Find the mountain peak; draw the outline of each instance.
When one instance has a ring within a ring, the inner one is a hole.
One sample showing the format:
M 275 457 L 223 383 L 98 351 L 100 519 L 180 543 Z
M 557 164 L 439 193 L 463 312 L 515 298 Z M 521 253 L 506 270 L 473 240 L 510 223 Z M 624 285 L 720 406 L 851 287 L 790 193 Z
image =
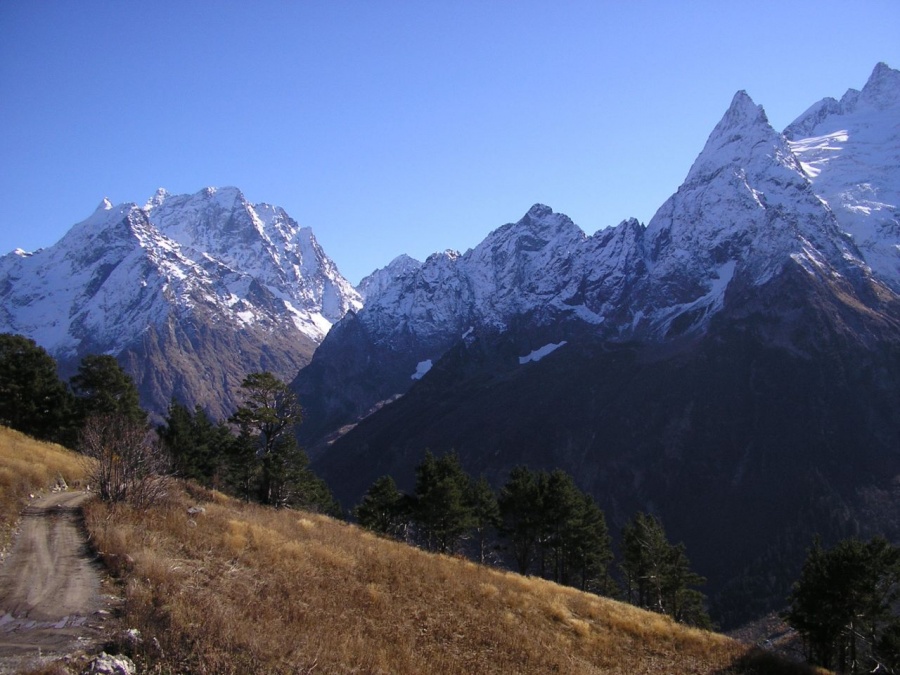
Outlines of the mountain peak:
M 896 80 L 900 75 L 900 71 L 894 70 L 884 62 L 879 62 L 874 68 L 872 73 L 865 87 L 876 86 L 884 82 L 896 82 Z
M 539 203 L 535 203 L 526 214 L 526 216 L 535 219 L 540 219 L 552 214 L 553 212 L 552 208 L 546 205 Z
M 162 187 L 159 187 L 151 198 L 146 203 L 144 209 L 149 210 L 161 206 L 169 195 L 166 189 Z
M 880 62 L 875 67 L 870 77 L 860 93 L 860 99 L 870 104 L 877 109 L 883 109 L 897 105 L 900 100 L 900 71 L 892 69 L 885 62 Z
M 734 96 L 728 109 L 714 131 L 730 129 L 743 128 L 761 125 L 770 128 L 768 119 L 762 106 L 756 104 L 745 90 L 739 90 Z
M 356 289 L 365 303 L 375 299 L 400 278 L 421 268 L 422 263 L 405 254 L 401 254 L 392 260 L 387 266 L 377 269 L 362 279 Z
M 783 145 L 783 138 L 771 127 L 763 107 L 756 104 L 744 90 L 740 90 L 734 96 L 729 107 L 710 135 L 703 149 L 689 172 L 686 183 L 707 182 L 725 166 L 746 164 L 748 158 L 754 155 L 754 148 L 761 145 L 767 148 Z
M 108 211 L 112 210 L 113 206 L 112 202 L 106 197 L 104 197 L 95 209 L 95 213 L 103 211 Z

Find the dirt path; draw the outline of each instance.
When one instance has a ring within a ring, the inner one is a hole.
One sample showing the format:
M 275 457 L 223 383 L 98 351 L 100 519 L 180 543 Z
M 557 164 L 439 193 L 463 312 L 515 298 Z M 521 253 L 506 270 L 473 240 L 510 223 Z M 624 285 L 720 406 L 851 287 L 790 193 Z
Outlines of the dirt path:
M 14 672 L 29 665 L 36 665 L 48 657 L 65 655 L 86 647 L 101 636 L 101 625 L 109 614 L 107 606 L 109 599 L 101 596 L 101 571 L 88 547 L 80 519 L 80 505 L 91 496 L 87 492 L 61 492 L 49 495 L 35 501 L 24 511 L 19 534 L 7 559 L 0 567 L 0 672 Z

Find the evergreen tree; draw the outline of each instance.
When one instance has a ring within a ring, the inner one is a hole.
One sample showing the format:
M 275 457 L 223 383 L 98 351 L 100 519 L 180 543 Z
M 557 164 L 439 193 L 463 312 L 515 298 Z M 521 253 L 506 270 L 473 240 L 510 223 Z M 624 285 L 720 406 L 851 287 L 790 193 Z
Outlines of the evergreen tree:
M 238 480 L 240 493 L 249 498 L 255 480 L 259 502 L 275 506 L 296 506 L 339 515 L 340 508 L 333 498 L 326 484 L 309 470 L 307 454 L 298 446 L 293 427 L 301 421 L 302 413 L 294 393 L 269 371 L 249 374 L 242 383 L 245 394 L 244 404 L 232 415 L 231 421 L 239 427 L 240 434 L 230 453 L 231 474 Z
M 663 612 L 663 603 L 661 589 L 661 582 L 663 575 L 664 561 L 667 555 L 668 545 L 662 526 L 653 516 L 638 512 L 633 519 L 622 529 L 622 560 L 620 567 L 624 577 L 626 598 L 629 602 L 643 608 Z
M 269 371 L 249 374 L 241 384 L 245 394 L 244 404 L 233 415 L 231 419 L 239 428 L 244 435 L 254 438 L 257 444 L 256 455 L 260 462 L 259 499 L 263 503 L 275 506 L 283 506 L 287 504 L 288 481 L 294 478 L 293 471 L 297 463 L 305 467 L 306 462 L 293 436 L 293 426 L 301 421 L 301 411 L 294 394 Z
M 671 545 L 668 541 L 661 522 L 652 515 L 638 513 L 622 530 L 622 561 L 620 568 L 624 576 L 626 596 L 629 602 L 643 608 L 672 616 L 677 621 L 705 627 L 710 626 L 710 620 L 703 606 L 704 596 L 691 587 L 705 583 L 705 579 L 691 571 L 683 544 Z
M 541 492 L 542 514 L 541 558 L 542 564 L 541 574 L 559 583 L 570 585 L 573 577 L 579 570 L 578 552 L 580 531 L 578 527 L 584 505 L 583 495 L 568 474 L 558 469 L 549 474 L 541 474 L 538 481 Z M 545 560 L 546 555 L 550 558 L 550 570 L 548 575 Z
M 537 519 L 540 530 L 538 545 L 541 575 L 560 583 L 607 594 L 612 593 L 612 583 L 608 573 L 608 567 L 612 559 L 610 539 L 604 515 L 592 498 L 577 487 L 572 477 L 564 471 L 558 469 L 550 473 L 542 472 L 536 476 L 540 497 L 541 511 Z
M 443 553 L 453 550 L 461 537 L 473 524 L 473 512 L 467 498 L 469 489 L 470 478 L 462 468 L 457 455 L 452 453 L 437 458 L 429 451 L 422 462 L 416 469 L 416 485 L 414 498 L 413 517 L 430 549 Z
M 354 513 L 360 525 L 377 533 L 393 537 L 399 536 L 404 529 L 408 515 L 404 495 L 398 490 L 392 476 L 382 476 L 374 482 L 367 492 L 359 505 L 355 508 Z
M 472 481 L 469 488 L 468 500 L 472 510 L 472 527 L 475 534 L 478 551 L 478 561 L 482 564 L 487 563 L 487 551 L 488 543 L 491 532 L 500 526 L 500 513 L 497 499 L 486 478 L 482 476 L 476 481 Z
M 20 335 L 0 334 L 0 423 L 40 439 L 73 445 L 74 436 L 71 432 L 70 418 L 72 403 L 72 398 L 66 386 L 58 377 L 56 363 L 52 357 L 32 340 Z
M 537 476 L 526 467 L 520 466 L 512 470 L 506 483 L 501 489 L 498 501 L 501 518 L 501 532 L 511 545 L 513 556 L 519 573 L 526 574 L 534 557 L 542 529 L 542 496 Z
M 807 647 L 807 656 L 811 662 L 843 672 L 895 672 L 900 669 L 897 646 L 900 635 L 900 550 L 881 538 L 875 538 L 866 543 L 856 540 L 845 540 L 826 552 L 817 540 L 809 553 L 800 576 L 789 599 L 791 604 L 785 618 L 803 637 Z
M 616 587 L 609 574 L 609 567 L 613 558 L 610 536 L 604 513 L 589 494 L 582 494 L 582 505 L 575 527 L 575 550 L 574 563 L 577 568 L 579 586 L 581 590 L 606 595 L 613 595 Z
M 173 400 L 170 404 L 164 424 L 157 429 L 161 442 L 171 457 L 175 474 L 185 478 L 193 479 L 209 487 L 219 486 L 219 474 L 229 446 L 234 440 L 231 432 L 225 424 L 214 424 L 200 407 L 196 406 L 193 413 L 185 406 Z
M 260 462 L 258 456 L 258 446 L 257 439 L 253 437 L 248 429 L 240 429 L 237 435 L 232 438 L 226 447 L 225 462 L 225 480 L 231 491 L 245 501 L 249 502 L 253 500 L 257 494 L 260 471 Z
M 712 623 L 704 607 L 705 596 L 693 587 L 706 584 L 705 578 L 691 570 L 685 547 L 683 543 L 669 547 L 665 564 L 665 572 L 661 586 L 661 590 L 665 611 L 676 621 L 711 630 Z
M 92 416 L 100 414 L 119 414 L 140 424 L 146 424 L 147 418 L 146 412 L 140 407 L 138 392 L 133 380 L 121 367 L 112 355 L 87 355 L 81 361 L 77 374 L 72 378 L 71 383 L 77 399 L 77 409 L 82 422 Z

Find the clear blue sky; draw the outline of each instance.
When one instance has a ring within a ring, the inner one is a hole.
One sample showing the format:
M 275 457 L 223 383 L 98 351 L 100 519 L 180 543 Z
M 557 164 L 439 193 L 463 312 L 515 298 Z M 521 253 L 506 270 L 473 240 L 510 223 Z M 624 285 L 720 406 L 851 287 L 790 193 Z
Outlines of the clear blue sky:
M 735 92 L 744 88 L 780 130 L 818 99 L 862 87 L 878 60 L 900 69 L 900 3 L 896 0 L 843 2 L 599 1 L 387 0 L 271 2 L 4 0 L 0 3 L 0 253 L 52 245 L 75 223 L 89 216 L 102 198 L 142 204 L 161 186 L 173 193 L 193 193 L 207 186 L 236 185 L 253 201 L 281 205 L 302 225 L 309 227 L 352 283 L 403 252 L 423 260 L 431 251 L 471 248 L 496 227 L 519 218 L 538 201 L 571 216 L 589 234 L 633 216 L 645 223 L 678 186 Z

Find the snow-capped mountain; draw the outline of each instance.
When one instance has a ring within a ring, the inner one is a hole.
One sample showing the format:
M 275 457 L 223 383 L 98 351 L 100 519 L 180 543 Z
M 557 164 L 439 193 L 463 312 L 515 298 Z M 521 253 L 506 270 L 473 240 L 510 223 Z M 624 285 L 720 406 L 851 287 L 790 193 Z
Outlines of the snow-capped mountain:
M 411 333 L 427 338 L 435 334 L 456 334 L 470 325 L 503 329 L 512 317 L 538 312 L 540 323 L 572 318 L 596 325 L 602 334 L 619 338 L 663 336 L 675 318 L 686 313 L 708 317 L 721 306 L 723 293 L 735 276 L 752 285 L 764 284 L 791 260 L 812 271 L 826 266 L 837 274 L 864 275 L 865 259 L 853 242 L 842 236 L 838 221 L 819 195 L 788 140 L 770 126 L 764 111 L 745 92 L 738 92 L 678 191 L 663 205 L 645 229 L 633 220 L 587 237 L 568 217 L 538 203 L 520 221 L 499 228 L 473 249 L 462 254 L 451 251 L 432 255 L 423 265 L 403 259 L 366 280 L 366 307 L 359 317 L 381 339 L 392 333 Z
M 321 249 L 309 228 L 300 228 L 280 207 L 249 203 L 237 188 L 208 188 L 193 195 L 169 196 L 162 188 L 145 205 L 101 203 L 90 217 L 74 226 L 56 245 L 30 254 L 19 251 L 0 258 L 0 330 L 30 336 L 70 371 L 85 353 L 106 353 L 118 356 L 140 386 L 144 404 L 156 413 L 164 412 L 173 395 L 190 405 L 202 404 L 219 417 L 227 413 L 244 374 L 256 370 L 270 369 L 289 380 L 304 363 L 333 324 L 348 311 L 362 306 L 359 296 Z
M 321 432 L 341 426 L 409 388 L 422 363 L 434 363 L 465 334 L 500 333 L 527 323 L 531 337 L 522 337 L 522 354 L 565 339 L 567 330 L 587 331 L 597 338 L 659 342 L 704 333 L 713 317 L 724 308 L 729 289 L 763 287 L 790 265 L 847 286 L 849 293 L 865 293 L 868 286 L 897 288 L 900 233 L 897 217 L 900 171 L 896 160 L 898 73 L 880 64 L 861 93 L 846 104 L 816 108 L 791 127 L 817 131 L 850 120 L 855 145 L 849 142 L 838 159 L 811 155 L 817 145 L 774 130 L 762 109 L 743 91 L 736 94 L 676 193 L 664 203 L 646 227 L 632 219 L 589 236 L 564 215 L 538 203 L 518 222 L 502 226 L 470 251 L 434 253 L 423 264 L 403 256 L 362 282 L 366 307 L 329 338 L 296 384 L 309 406 L 335 405 L 335 409 L 316 409 Z M 368 354 L 363 371 L 344 368 L 333 382 L 334 396 L 323 396 L 317 369 L 350 351 Z M 867 176 L 866 189 L 891 198 L 889 203 L 851 201 L 836 209 L 832 191 L 861 190 L 861 176 Z M 361 401 L 347 383 L 369 381 Z M 315 421 L 307 426 L 305 441 L 317 441 Z M 876 139 L 888 139 L 895 145 L 876 151 Z
M 849 234 L 873 272 L 900 293 L 900 181 L 897 177 L 900 164 L 900 72 L 880 62 L 861 91 L 849 89 L 840 100 L 826 98 L 813 105 L 784 131 L 790 147 L 798 158 L 816 193 L 827 202 L 835 214 L 842 230 Z

